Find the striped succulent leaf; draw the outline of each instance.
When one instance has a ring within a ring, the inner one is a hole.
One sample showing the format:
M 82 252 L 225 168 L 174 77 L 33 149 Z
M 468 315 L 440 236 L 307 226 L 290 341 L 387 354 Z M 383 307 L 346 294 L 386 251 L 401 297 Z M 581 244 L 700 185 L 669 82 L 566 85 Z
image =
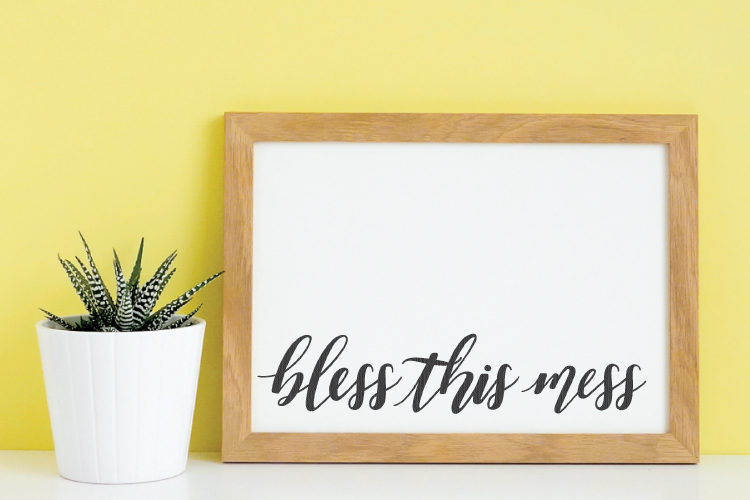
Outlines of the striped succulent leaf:
M 111 310 L 114 311 L 115 305 L 111 295 L 108 289 L 104 283 L 96 266 L 90 250 L 86 241 L 82 234 L 79 232 L 80 237 L 83 243 L 84 247 L 90 267 L 91 275 L 96 284 L 96 289 L 103 293 Z M 94 286 L 92 284 L 92 290 L 94 290 Z
M 195 315 L 201 308 L 202 304 L 196 308 L 185 316 L 165 325 L 162 325 L 156 328 L 149 328 L 154 330 L 157 329 L 171 329 L 183 327 L 188 325 L 191 320 Z
M 47 319 L 57 324 L 66 330 L 75 330 L 76 326 L 61 317 L 54 314 L 44 309 L 39 309 L 46 315 Z
M 113 249 L 114 257 L 114 264 L 115 276 L 117 284 L 117 298 L 115 323 L 118 328 L 125 331 L 132 329 L 134 318 L 134 310 L 129 285 L 125 278 L 117 253 Z
M 182 295 L 178 297 L 164 306 L 151 316 L 146 323 L 146 328 L 150 330 L 154 330 L 165 324 L 172 316 L 176 311 L 189 302 L 194 294 L 215 279 L 224 273 L 224 270 L 211 276 L 193 287 Z
M 159 267 L 152 278 L 147 281 L 140 290 L 137 300 L 134 304 L 134 323 L 137 328 L 142 327 L 149 316 L 166 285 L 173 275 L 175 271 L 174 269 L 166 273 L 176 257 L 176 252 L 172 252 Z
M 91 272 L 81 260 L 80 258 L 75 257 L 88 283 L 97 311 L 97 315 L 105 324 L 109 324 L 114 319 L 115 315 L 113 308 L 110 306 L 105 293 L 106 287 L 101 283 L 96 280 Z
M 150 295 L 151 299 L 144 308 L 144 314 L 137 319 L 141 323 L 137 323 L 139 327 L 144 327 L 153 309 L 166 286 L 176 271 L 176 269 L 172 269 L 163 279 L 154 293 Z M 139 297 L 145 297 L 149 292 L 142 292 Z
M 140 297 L 140 288 L 136 286 L 135 288 L 130 289 L 131 297 L 131 303 L 135 306 L 137 303 Z
M 62 259 L 58 254 L 58 259 L 65 271 L 77 294 L 90 314 L 95 316 L 98 313 L 88 283 L 84 277 L 74 264 L 68 260 Z
M 92 326 L 95 330 L 106 323 L 106 313 L 99 310 L 98 308 L 89 283 L 83 272 L 77 268 L 73 262 L 66 260 L 68 268 L 72 270 L 80 286 L 87 291 L 87 301 L 89 307 L 94 311 L 90 313 L 90 321 L 91 325 L 87 325 L 87 328 Z
M 129 279 L 128 283 L 131 295 L 131 303 L 135 306 L 137 303 L 140 296 L 140 278 L 142 270 L 142 266 L 141 266 L 144 242 L 144 238 L 141 238 L 138 254 Z
M 128 284 L 131 290 L 136 290 L 139 286 L 139 282 L 142 269 L 141 264 L 144 245 L 144 238 L 141 238 L 138 254 L 129 279 Z

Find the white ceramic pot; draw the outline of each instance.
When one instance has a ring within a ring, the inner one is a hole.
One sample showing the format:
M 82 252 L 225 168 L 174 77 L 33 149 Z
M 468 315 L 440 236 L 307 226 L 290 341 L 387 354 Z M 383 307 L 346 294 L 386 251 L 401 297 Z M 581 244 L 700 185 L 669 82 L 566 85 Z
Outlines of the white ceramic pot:
M 95 483 L 131 483 L 157 480 L 179 475 L 186 467 L 205 326 L 205 321 L 196 318 L 190 327 L 148 332 L 77 332 L 62 330 L 46 319 L 36 325 L 39 342 L 59 475 L 72 480 Z

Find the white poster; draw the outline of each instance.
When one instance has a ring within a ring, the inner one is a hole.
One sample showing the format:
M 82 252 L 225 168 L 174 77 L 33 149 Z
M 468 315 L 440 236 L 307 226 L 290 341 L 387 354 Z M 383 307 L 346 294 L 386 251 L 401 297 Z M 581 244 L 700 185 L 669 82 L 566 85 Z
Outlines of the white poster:
M 252 432 L 603 433 L 663 433 L 668 431 L 668 322 L 667 151 L 663 144 L 621 144 L 256 143 L 254 147 L 253 201 Z

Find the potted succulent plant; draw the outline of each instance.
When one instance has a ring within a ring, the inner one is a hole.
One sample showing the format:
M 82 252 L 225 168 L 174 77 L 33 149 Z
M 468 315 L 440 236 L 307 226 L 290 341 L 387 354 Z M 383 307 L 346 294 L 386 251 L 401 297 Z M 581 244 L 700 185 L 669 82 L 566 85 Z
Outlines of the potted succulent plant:
M 102 279 L 85 239 L 81 236 L 89 266 L 76 256 L 77 263 L 57 257 L 87 311 L 84 315 L 62 317 L 42 309 L 47 319 L 36 324 L 59 473 L 64 477 L 78 481 L 100 483 L 131 483 L 162 479 L 179 474 L 185 469 L 193 416 L 205 322 L 195 316 L 200 306 L 184 316 L 176 312 L 189 302 L 195 293 L 222 274 L 214 274 L 157 310 L 155 305 L 175 271 L 171 267 L 176 257 L 175 251 L 165 259 L 150 279 L 141 284 L 142 241 L 129 279 L 125 277 L 118 255 L 114 251 L 114 270 L 117 294 L 111 294 Z

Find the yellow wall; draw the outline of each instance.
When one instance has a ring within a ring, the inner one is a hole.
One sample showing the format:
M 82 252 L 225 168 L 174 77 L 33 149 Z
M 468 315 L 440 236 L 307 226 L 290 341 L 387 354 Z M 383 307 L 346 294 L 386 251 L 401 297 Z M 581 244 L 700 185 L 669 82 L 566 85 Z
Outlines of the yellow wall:
M 0 0 L 0 192 L 2 235 L 0 246 L 0 448 L 48 448 L 52 445 L 33 323 L 40 317 L 37 305 L 70 314 L 80 309 L 55 258 L 58 251 L 69 257 L 80 251 L 75 230 L 84 231 L 103 267 L 108 266 L 112 245 L 131 260 L 140 236 L 146 236 L 146 265 L 153 266 L 174 247 L 179 248 L 178 273 L 170 289 L 177 292 L 222 266 L 223 111 L 347 111 L 697 113 L 700 117 L 700 224 L 701 446 L 703 453 L 750 453 L 750 384 L 743 377 L 750 354 L 750 71 L 750 2 L 743 0 L 502 1 L 380 0 L 371 2 L 316 0 L 154 1 L 138 0 L 117 2 Z M 192 444 L 193 450 L 218 449 L 220 441 L 220 286 L 214 286 L 202 296 L 208 327 Z

